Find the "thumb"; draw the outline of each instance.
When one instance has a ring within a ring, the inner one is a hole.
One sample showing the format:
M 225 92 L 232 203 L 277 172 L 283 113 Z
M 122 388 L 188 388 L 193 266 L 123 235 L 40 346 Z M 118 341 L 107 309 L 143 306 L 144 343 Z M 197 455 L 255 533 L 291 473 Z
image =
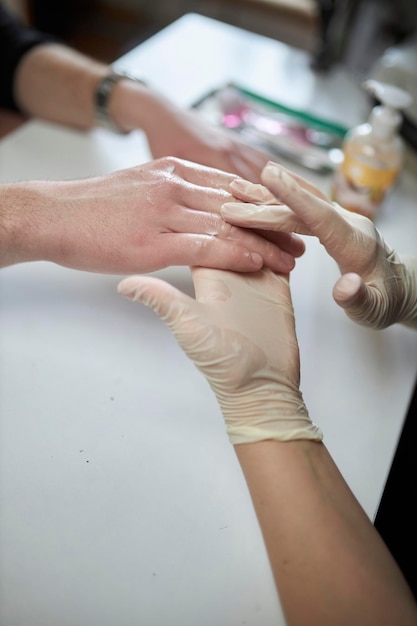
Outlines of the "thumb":
M 122 280 L 118 285 L 117 290 L 119 294 L 133 301 L 138 301 L 154 311 L 172 330 L 175 330 L 184 313 L 184 310 L 190 308 L 190 303 L 194 302 L 191 298 L 163 280 L 147 276 L 133 276 Z
M 351 319 L 357 323 L 369 325 L 375 321 L 374 319 L 380 308 L 380 304 L 377 290 L 370 289 L 361 278 L 360 276 L 354 273 L 349 273 L 342 276 L 335 285 L 333 291 L 333 296 L 337 304 L 343 308 Z
M 363 308 L 363 305 L 367 297 L 367 291 L 365 283 L 362 280 L 360 276 L 354 273 L 348 273 L 343 275 L 342 275 L 336 283 L 333 289 L 333 295 L 334 299 L 338 305 L 345 309 L 359 307 Z

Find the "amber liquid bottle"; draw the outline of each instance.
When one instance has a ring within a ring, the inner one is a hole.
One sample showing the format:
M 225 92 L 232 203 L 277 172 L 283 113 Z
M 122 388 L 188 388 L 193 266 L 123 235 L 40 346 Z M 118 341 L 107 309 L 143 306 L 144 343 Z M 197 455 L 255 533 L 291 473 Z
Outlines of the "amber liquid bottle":
M 403 163 L 404 145 L 398 131 L 401 120 L 401 116 L 397 109 L 404 108 L 412 102 L 408 93 L 398 88 L 375 81 L 367 81 L 364 86 L 380 100 L 382 104 L 373 108 L 368 122 L 357 127 L 348 132 L 343 143 L 343 159 L 334 177 L 332 188 L 332 199 L 345 208 L 364 215 L 373 220 L 376 216 L 387 194 L 393 186 L 402 168 Z

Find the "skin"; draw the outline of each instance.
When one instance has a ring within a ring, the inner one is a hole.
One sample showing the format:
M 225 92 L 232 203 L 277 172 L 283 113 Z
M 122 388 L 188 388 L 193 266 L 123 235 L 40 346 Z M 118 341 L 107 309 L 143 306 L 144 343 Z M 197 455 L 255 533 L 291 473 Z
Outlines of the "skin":
M 123 79 L 115 85 L 109 103 L 109 109 L 112 119 L 121 131 L 129 132 L 134 129 L 141 129 L 145 132 L 153 158 L 173 156 L 237 174 L 253 182 L 259 182 L 260 173 L 268 159 L 267 154 L 246 145 L 231 133 L 203 121 L 196 112 L 181 109 L 152 88 Z M 63 45 L 48 44 L 35 47 L 23 57 L 17 69 L 15 79 L 15 96 L 20 107 L 30 117 L 36 117 L 84 130 L 92 129 L 95 124 L 93 107 L 94 93 L 98 83 L 109 71 L 108 67 Z
M 288 626 L 409 626 L 417 624 L 417 608 L 413 597 L 395 561 L 338 470 L 319 434 L 314 441 L 299 434 L 293 439 L 285 440 L 294 429 L 288 422 L 289 415 L 303 419 L 308 414 L 299 389 L 299 353 L 289 287 L 288 276 L 277 275 L 265 269 L 251 276 L 203 268 L 192 270 L 196 300 L 163 281 L 152 277 L 129 277 L 119 284 L 119 293 L 153 309 L 173 332 L 180 346 L 206 378 L 217 398 L 229 433 L 237 421 L 245 424 L 245 443 L 232 442 L 246 480 L 263 535 Z M 278 422 L 273 439 L 269 419 L 266 424 L 267 432 L 263 439 L 260 431 L 268 415 Z M 260 311 L 256 324 L 253 319 L 253 310 Z
M 258 516 L 289 625 L 394 624 L 417 624 L 417 613 L 413 599 L 397 567 L 335 467 L 322 443 L 306 441 L 286 442 L 265 441 L 235 446 Z M 1 236 L 5 245 L 3 264 L 38 259 L 46 259 L 81 269 L 116 271 L 149 271 L 170 262 L 189 263 L 200 254 L 183 250 L 184 236 L 173 248 L 173 252 L 155 260 L 151 253 L 156 240 L 168 231 L 158 222 L 161 205 L 169 219 L 173 202 L 180 203 L 186 215 L 191 209 L 182 196 L 166 194 L 165 203 L 156 203 L 155 187 L 165 184 L 166 169 L 157 173 L 155 186 L 143 184 L 143 172 L 149 173 L 151 166 L 117 173 L 111 176 L 82 182 L 20 184 L 3 187 L 1 197 Z M 16 77 L 17 99 L 27 114 L 85 129 L 93 127 L 92 93 L 105 68 L 95 63 L 84 68 L 84 58 L 73 59 L 68 51 L 60 49 L 52 63 L 50 58 L 57 46 L 35 48 L 23 61 Z M 157 128 L 150 123 L 150 98 L 143 98 L 145 89 L 135 88 L 132 108 L 120 103 L 133 88 L 122 80 L 114 94 L 112 114 L 121 129 L 141 128 L 147 133 L 153 155 L 172 154 L 228 170 L 257 181 L 261 157 L 251 162 L 235 149 L 233 143 L 206 129 L 203 133 L 191 123 L 191 119 L 161 100 L 159 110 L 173 117 L 172 133 L 158 138 Z M 145 232 L 135 227 L 140 208 L 151 212 L 154 227 Z M 161 313 L 160 284 L 147 283 L 157 312 Z M 125 231 L 116 233 L 114 208 L 122 206 Z M 244 387 L 249 381 L 256 401 L 256 385 L 249 367 L 239 384 Z M 139 101 L 145 103 L 135 124 L 133 110 Z M 208 248 L 200 240 L 196 246 L 204 258 Z M 241 307 L 238 299 L 235 304 L 237 332 Z M 212 240 L 206 225 L 200 234 Z M 189 137 L 184 142 L 186 154 L 182 151 L 183 130 Z M 195 180 L 186 189 L 193 196 Z M 193 250 L 195 240 L 185 237 Z M 34 235 L 27 239 L 29 225 Z M 210 292 L 200 295 L 210 300 Z M 219 342 L 219 357 L 224 356 Z M 203 274 L 217 270 L 202 269 Z M 55 92 L 53 101 L 45 102 Z M 199 213 L 208 213 L 197 206 Z
M 121 273 L 146 272 L 172 265 L 204 265 L 252 272 L 265 265 L 279 271 L 290 271 L 294 266 L 294 259 L 304 252 L 304 243 L 291 234 L 265 235 L 229 226 L 219 215 L 221 202 L 235 199 L 228 189 L 232 173 L 245 176 L 250 180 L 259 180 L 260 172 L 267 159 L 263 153 L 246 146 L 230 134 L 208 125 L 191 112 L 182 110 L 148 87 L 123 78 L 114 87 L 109 103 L 111 117 L 123 133 L 140 127 L 146 134 L 151 151 L 156 160 L 138 168 L 84 181 L 54 182 L 40 181 L 0 186 L 0 237 L 2 244 L 0 266 L 31 260 L 49 260 L 74 268 L 100 272 Z M 64 45 L 50 43 L 32 48 L 20 61 L 15 74 L 14 90 L 17 103 L 27 117 L 36 117 L 85 131 L 94 127 L 94 94 L 98 83 L 109 71 L 108 67 Z
M 173 158 L 165 158 L 134 168 L 124 170 L 100 177 L 66 182 L 46 181 L 26 182 L 0 186 L 0 267 L 27 261 L 46 260 L 77 269 L 106 273 L 125 274 L 148 272 L 172 265 L 201 265 L 226 268 L 244 272 L 256 271 L 265 264 L 277 271 L 287 271 L 294 266 L 294 258 L 304 252 L 304 244 L 298 238 L 285 233 L 274 235 L 271 242 L 251 231 L 228 225 L 219 215 L 221 203 L 232 197 L 227 190 L 234 175 Z
M 372 626 L 377 623 L 382 626 L 413 625 L 417 624 L 417 609 L 413 598 L 397 566 L 377 532 L 363 511 L 343 479 L 324 444 L 305 441 L 282 442 L 266 441 L 234 447 L 247 483 L 264 538 L 288 626 Z

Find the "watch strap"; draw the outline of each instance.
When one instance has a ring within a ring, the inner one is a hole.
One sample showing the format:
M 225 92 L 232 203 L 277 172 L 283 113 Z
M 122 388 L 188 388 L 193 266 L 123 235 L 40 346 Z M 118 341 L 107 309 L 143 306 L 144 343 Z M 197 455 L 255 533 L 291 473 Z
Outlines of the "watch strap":
M 122 79 L 127 79 L 144 85 L 145 83 L 134 75 L 127 72 L 112 70 L 98 82 L 94 96 L 94 106 L 96 123 L 100 126 L 121 134 L 126 134 L 120 130 L 111 118 L 109 111 L 109 103 L 112 92 L 116 84 Z

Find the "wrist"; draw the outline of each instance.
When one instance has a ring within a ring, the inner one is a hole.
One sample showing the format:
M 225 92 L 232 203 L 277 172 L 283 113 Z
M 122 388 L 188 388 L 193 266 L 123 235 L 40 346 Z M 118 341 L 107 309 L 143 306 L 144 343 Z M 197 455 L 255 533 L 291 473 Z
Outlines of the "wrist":
M 142 80 L 127 72 L 109 71 L 99 82 L 96 88 L 94 96 L 95 117 L 98 125 L 123 134 L 128 133 L 135 129 L 143 127 L 143 122 L 146 117 L 148 108 L 152 112 L 152 104 L 149 89 Z
M 323 437 L 322 433 L 318 427 L 311 421 L 301 393 L 298 389 L 281 386 L 277 390 L 268 385 L 258 390 L 232 396 L 223 397 L 219 401 L 222 412 L 225 419 L 227 433 L 232 445 L 270 440 L 283 441 L 308 440 L 320 441 Z
M 116 83 L 109 101 L 109 113 L 110 117 L 119 130 L 119 132 L 128 133 L 137 129 L 143 130 L 147 134 L 154 126 L 159 124 L 165 113 L 172 105 L 162 96 L 144 84 L 126 79 L 122 79 Z
M 1 267 L 29 261 L 48 260 L 48 233 L 51 229 L 51 216 L 48 212 L 48 198 L 51 192 L 46 190 L 55 183 L 39 181 L 31 181 L 0 186 L 0 263 Z

